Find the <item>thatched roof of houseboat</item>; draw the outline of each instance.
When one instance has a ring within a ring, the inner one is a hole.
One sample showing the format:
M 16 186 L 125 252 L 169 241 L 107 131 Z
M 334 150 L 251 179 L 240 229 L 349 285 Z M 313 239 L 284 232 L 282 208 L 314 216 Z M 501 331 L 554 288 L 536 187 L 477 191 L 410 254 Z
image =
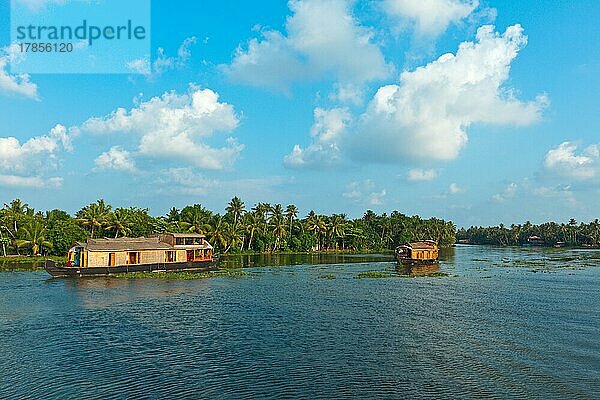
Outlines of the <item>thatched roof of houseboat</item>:
M 414 250 L 434 250 L 438 247 L 436 242 L 427 240 L 429 241 L 422 241 L 411 243 L 410 242 L 410 247 Z
M 88 251 L 130 251 L 153 250 L 168 250 L 173 248 L 168 244 L 160 241 L 158 237 L 153 237 L 151 238 L 129 238 L 107 239 L 108 238 L 100 239 L 88 239 L 86 247 Z

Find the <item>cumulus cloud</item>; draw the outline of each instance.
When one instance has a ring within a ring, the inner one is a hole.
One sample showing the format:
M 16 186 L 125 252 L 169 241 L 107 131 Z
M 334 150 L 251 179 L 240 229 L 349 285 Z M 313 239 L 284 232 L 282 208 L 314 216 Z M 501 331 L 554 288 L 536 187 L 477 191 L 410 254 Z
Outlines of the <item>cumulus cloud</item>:
M 519 187 L 517 183 L 511 182 L 501 193 L 495 194 L 492 198 L 493 200 L 497 202 L 502 203 L 514 198 L 518 191 Z
M 52 128 L 48 134 L 31 138 L 22 143 L 16 137 L 0 137 L 0 186 L 41 188 L 46 187 L 59 187 L 62 183 L 62 178 L 47 178 L 42 175 L 42 171 L 49 169 L 58 162 L 60 151 L 72 151 L 72 138 L 78 134 L 76 128 L 68 129 L 59 124 Z
M 220 187 L 221 183 L 218 181 L 206 178 L 202 174 L 195 172 L 193 168 L 187 167 L 183 167 L 181 168 L 171 168 L 161 171 L 156 181 L 159 186 L 166 186 L 166 188 L 160 190 L 171 194 L 176 193 L 187 195 L 193 195 L 200 196 L 208 194 L 210 191 Z
M 457 183 L 451 183 L 449 187 L 450 194 L 454 194 L 452 195 L 463 193 L 465 192 L 465 189 L 461 188 Z
M 386 189 L 377 189 L 374 182 L 370 179 L 363 181 L 358 181 L 352 182 L 346 186 L 346 190 L 341 196 L 359 203 L 375 206 L 382 205 L 387 194 Z
M 108 151 L 103 153 L 96 158 L 95 163 L 97 169 L 102 170 L 109 170 L 130 172 L 135 171 L 135 164 L 131 157 L 130 153 L 119 146 L 114 146 Z
M 174 92 L 167 92 L 146 102 L 142 102 L 130 110 L 119 108 L 107 116 L 100 118 L 91 118 L 83 124 L 82 129 L 89 132 L 98 134 L 117 133 L 131 133 L 139 136 L 139 154 L 150 157 L 183 160 L 201 168 L 218 170 L 230 167 L 244 147 L 231 137 L 227 138 L 223 147 L 213 147 L 204 142 L 218 132 L 230 132 L 237 128 L 239 120 L 232 105 L 219 101 L 219 95 L 209 89 L 200 89 L 192 85 L 187 94 L 178 94 Z
M 8 71 L 9 64 L 19 62 L 20 52 L 15 44 L 8 47 L 0 48 L 0 92 L 17 95 L 33 99 L 38 99 L 37 85 L 29 80 L 30 78 L 28 74 L 10 74 Z
M 7 187 L 41 188 L 57 188 L 62 186 L 63 179 L 58 177 L 50 178 L 45 178 L 38 176 L 26 176 L 10 175 L 0 174 L 0 186 Z
M 528 41 L 520 25 L 509 26 L 503 34 L 496 33 L 493 26 L 488 25 L 478 29 L 475 42 L 462 42 L 456 54 L 446 54 L 427 65 L 401 74 L 399 84 L 383 86 L 379 89 L 361 118 L 353 144 L 355 158 L 393 162 L 424 160 L 434 160 L 443 161 L 455 159 L 468 140 L 468 128 L 474 123 L 528 125 L 539 121 L 548 102 L 546 95 L 539 95 L 535 101 L 525 102 L 518 100 L 512 90 L 503 86 L 509 77 L 511 63 Z
M 144 75 L 149 80 L 155 80 L 161 76 L 164 73 L 171 70 L 184 67 L 188 62 L 191 56 L 191 47 L 198 42 L 196 37 L 189 37 L 184 40 L 177 51 L 177 57 L 169 57 L 163 48 L 158 48 L 156 57 L 153 62 L 146 58 L 135 59 L 127 63 L 128 68 L 133 72 Z
M 71 141 L 72 137 L 76 135 L 76 129 L 69 130 L 62 125 L 58 124 L 46 135 L 31 138 L 22 144 L 16 137 L 0 137 L 0 171 L 12 171 L 21 172 L 29 170 L 33 167 L 56 158 L 57 154 L 62 150 L 71 151 L 72 147 Z
M 350 104 L 358 106 L 363 105 L 363 97 L 364 91 L 360 86 L 353 84 L 339 84 L 339 83 L 335 85 L 333 92 L 329 94 L 329 100 L 336 101 L 342 103 Z
M 430 181 L 436 179 L 439 173 L 434 169 L 410 169 L 407 175 L 407 180 L 412 182 L 425 181 Z
M 299 145 L 295 145 L 291 153 L 284 158 L 285 165 L 292 167 L 323 167 L 332 166 L 340 163 L 341 159 L 341 151 L 338 144 L 343 133 L 352 119 L 350 112 L 347 108 L 335 108 L 327 110 L 320 108 L 316 108 L 314 112 L 314 124 L 311 130 L 311 135 L 313 143 L 306 148 L 303 148 Z
M 357 84 L 385 78 L 393 68 L 385 62 L 383 54 L 377 45 L 373 43 L 373 31 L 360 25 L 351 13 L 351 2 L 347 0 L 290 0 L 288 4 L 293 14 L 286 21 L 286 34 L 272 30 L 263 31 L 261 39 L 251 39 L 246 48 L 238 48 L 230 65 L 221 67 L 232 81 L 258 86 L 264 86 L 285 91 L 294 81 L 318 79 L 328 75 L 345 84 L 352 83 Z
M 408 20 L 414 23 L 415 30 L 419 35 L 436 36 L 444 32 L 450 24 L 459 22 L 470 15 L 479 5 L 478 0 L 421 0 L 417 1 L 411 0 L 383 0 L 384 11 L 391 17 L 401 21 Z
M 588 180 L 594 178 L 600 174 L 600 145 L 594 144 L 582 150 L 580 154 L 575 154 L 579 146 L 572 142 L 565 142 L 553 149 L 549 150 L 545 158 L 544 165 L 545 169 L 550 173 L 558 176 L 578 180 Z

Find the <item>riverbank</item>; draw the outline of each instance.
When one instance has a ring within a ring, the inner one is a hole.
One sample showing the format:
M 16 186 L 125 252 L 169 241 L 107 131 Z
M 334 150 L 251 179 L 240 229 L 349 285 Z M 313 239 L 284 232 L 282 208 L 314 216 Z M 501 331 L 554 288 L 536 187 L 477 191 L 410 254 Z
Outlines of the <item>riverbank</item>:
M 58 262 L 64 261 L 63 257 L 50 256 L 46 257 L 40 256 L 8 256 L 6 257 L 0 257 L 0 271 L 34 271 L 43 270 L 45 261 L 48 259 Z

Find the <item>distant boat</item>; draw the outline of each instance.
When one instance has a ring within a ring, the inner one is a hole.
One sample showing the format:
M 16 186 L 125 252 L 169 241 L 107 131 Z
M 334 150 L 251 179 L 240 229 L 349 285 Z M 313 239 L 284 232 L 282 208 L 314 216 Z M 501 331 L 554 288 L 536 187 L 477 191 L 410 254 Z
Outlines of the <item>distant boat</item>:
M 62 264 L 49 260 L 45 263 L 45 270 L 54 277 L 105 276 L 115 274 L 135 272 L 167 272 L 202 271 L 214 268 L 218 260 L 218 256 L 213 254 L 214 248 L 206 239 L 204 235 L 192 234 L 167 233 L 148 238 L 89 239 L 84 243 L 75 243 L 68 253 L 66 263 Z
M 439 262 L 439 251 L 437 242 L 430 240 L 425 240 L 408 244 L 398 246 L 395 250 L 396 259 L 399 265 L 431 265 Z

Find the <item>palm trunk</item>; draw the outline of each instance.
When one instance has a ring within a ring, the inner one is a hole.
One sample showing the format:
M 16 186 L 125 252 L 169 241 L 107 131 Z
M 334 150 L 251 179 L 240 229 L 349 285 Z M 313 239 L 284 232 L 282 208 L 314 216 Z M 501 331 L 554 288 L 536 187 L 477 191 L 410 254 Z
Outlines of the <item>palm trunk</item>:
M 248 245 L 248 250 L 251 250 L 252 247 L 251 246 L 253 240 L 254 230 L 253 228 L 251 231 L 251 234 Z

